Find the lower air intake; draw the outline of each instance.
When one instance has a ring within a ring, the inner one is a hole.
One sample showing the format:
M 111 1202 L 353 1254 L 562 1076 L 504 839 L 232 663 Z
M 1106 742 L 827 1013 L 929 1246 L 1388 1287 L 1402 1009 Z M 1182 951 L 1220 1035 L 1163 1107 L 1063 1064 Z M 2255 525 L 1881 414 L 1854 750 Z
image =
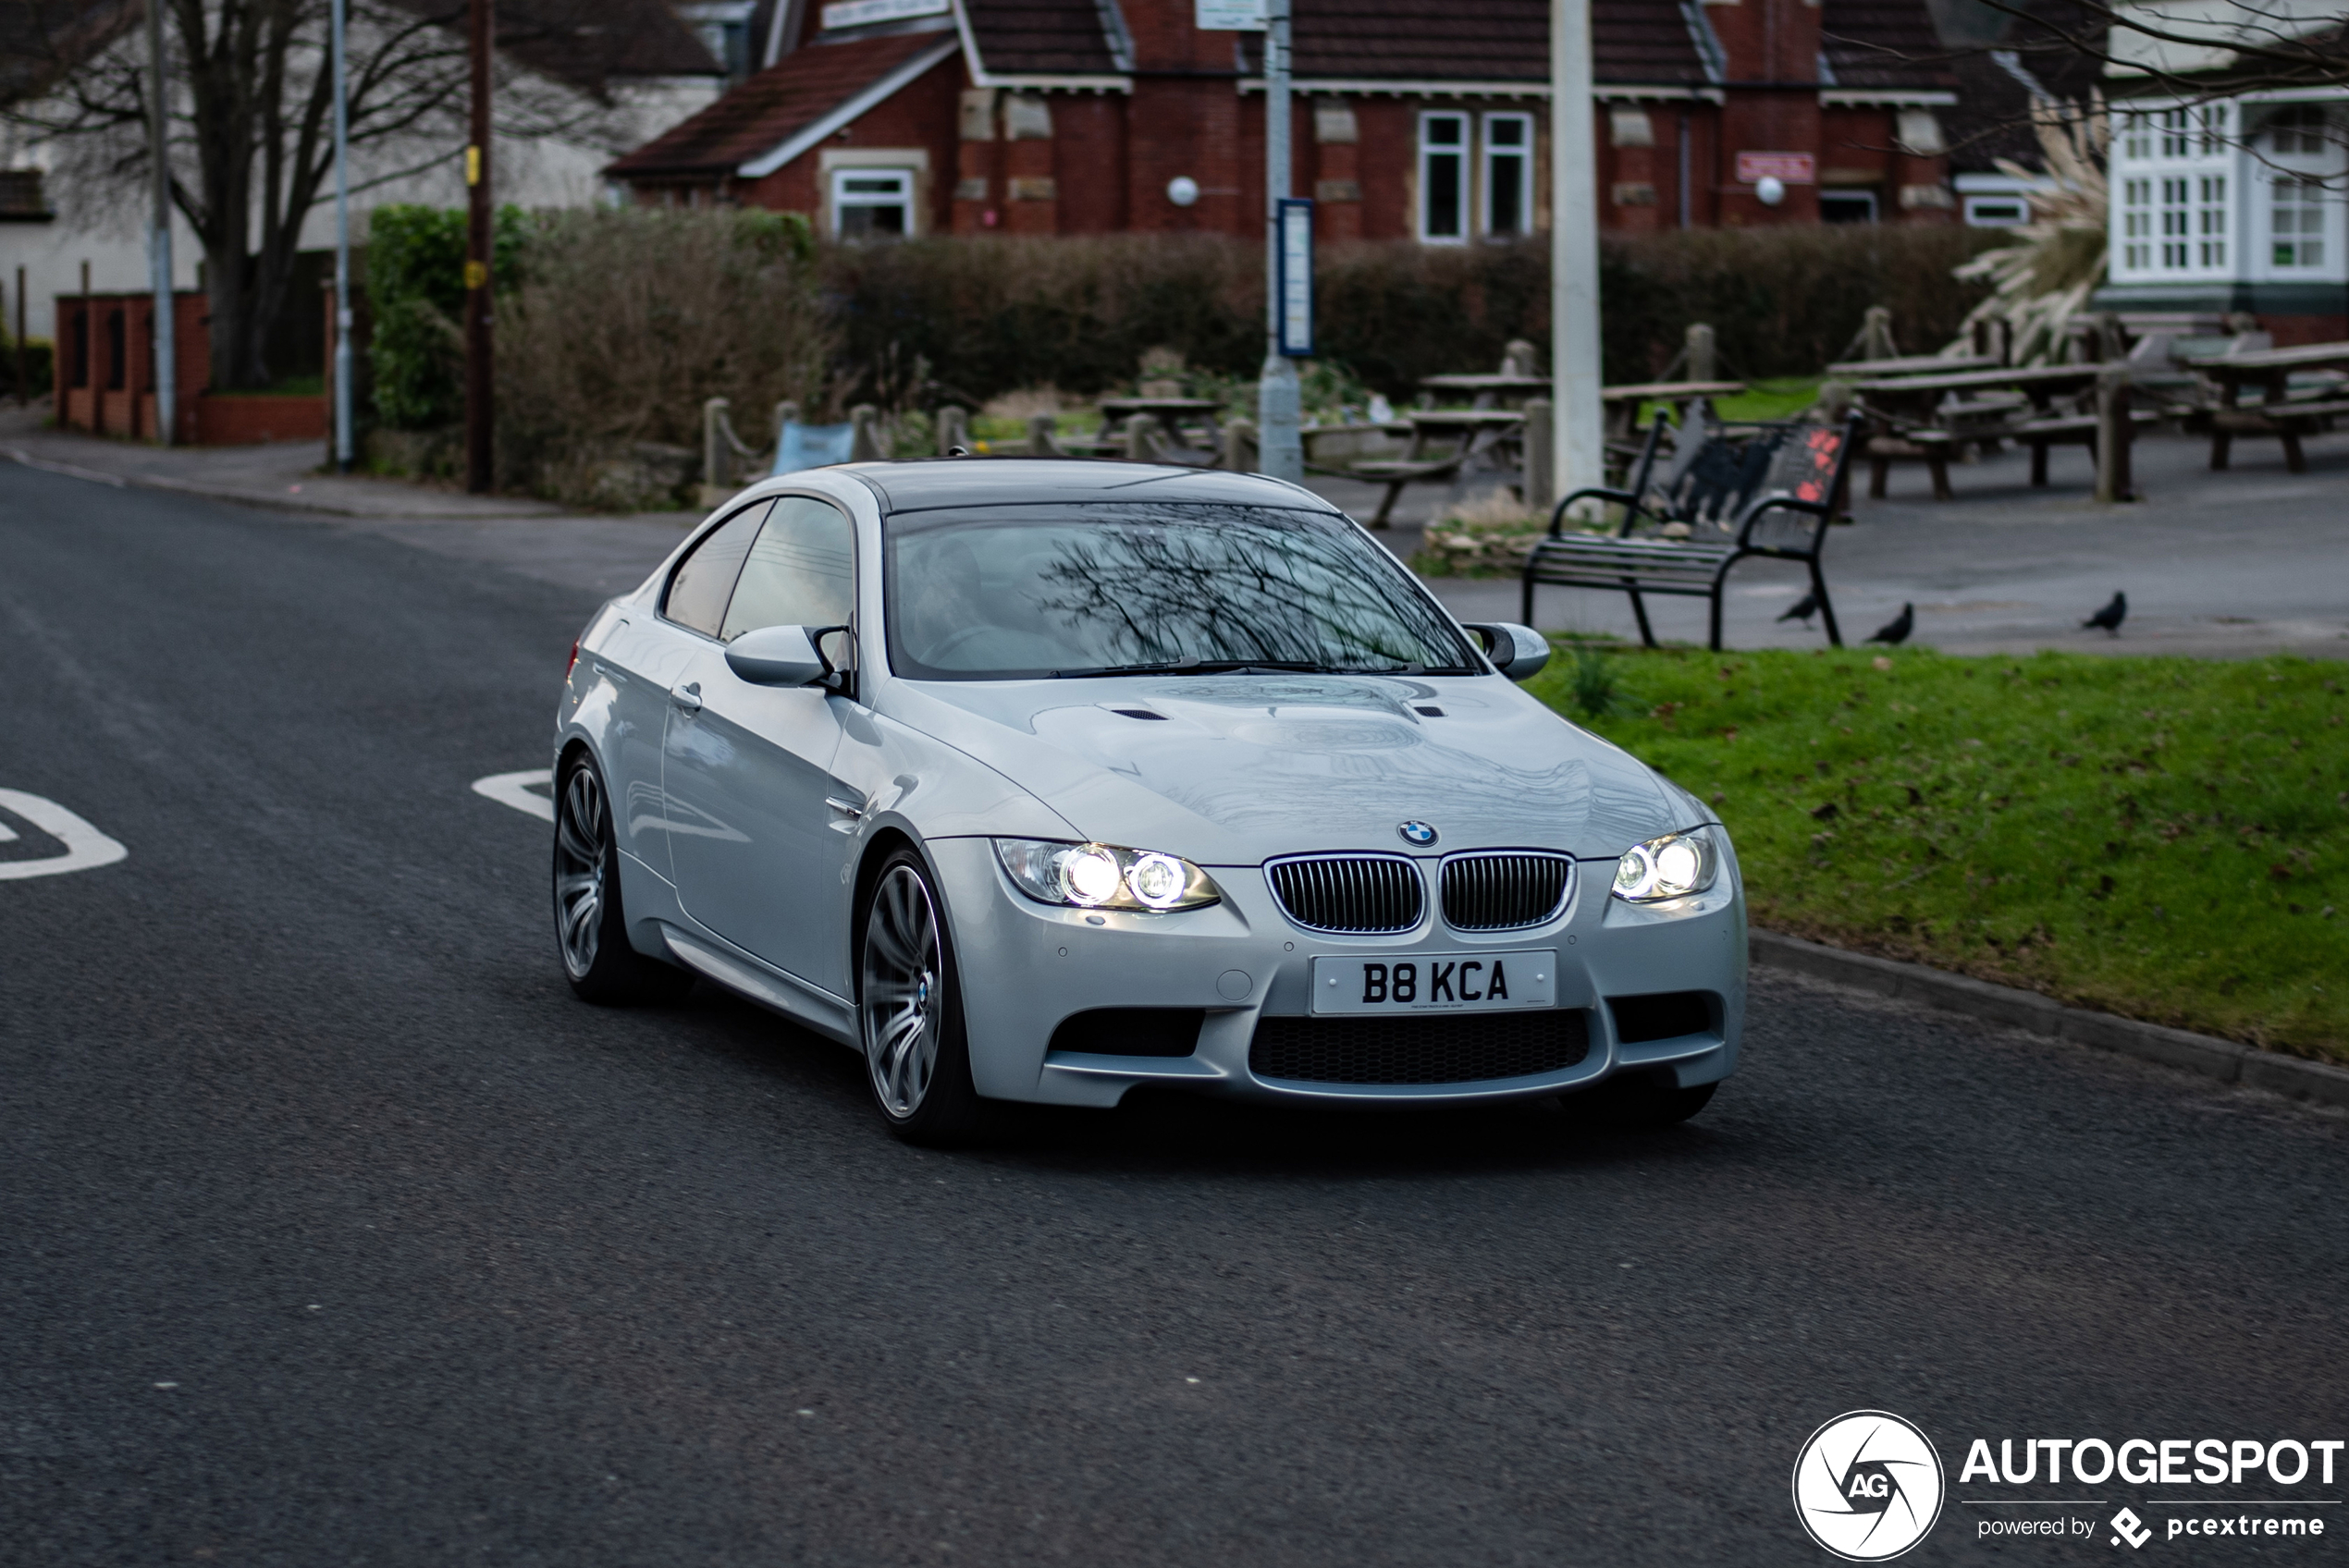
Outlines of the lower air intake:
M 1249 1068 L 1259 1078 L 1317 1083 L 1401 1084 L 1446 1084 L 1519 1077 L 1556 1072 L 1582 1061 L 1588 1054 L 1587 1013 L 1580 1010 L 1550 1009 L 1493 1013 L 1367 1018 L 1261 1017 L 1250 1047 Z

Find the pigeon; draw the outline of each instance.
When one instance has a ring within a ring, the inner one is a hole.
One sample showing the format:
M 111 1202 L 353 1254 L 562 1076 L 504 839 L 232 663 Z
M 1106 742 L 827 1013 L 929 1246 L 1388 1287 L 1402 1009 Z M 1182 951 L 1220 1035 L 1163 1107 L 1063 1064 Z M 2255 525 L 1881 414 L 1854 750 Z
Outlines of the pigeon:
M 1780 622 L 1799 619 L 1807 628 L 1819 608 L 1819 598 L 1815 590 L 1807 594 L 1776 619 Z
M 2125 593 L 2117 591 L 2111 601 L 2081 624 L 2083 629 L 2101 628 L 2116 638 L 2120 627 L 2126 617 L 2128 606 Z
M 1905 603 L 1900 615 L 1882 627 L 1865 641 L 1869 643 L 1882 643 L 1888 645 L 1897 645 L 1904 642 L 1912 632 L 1914 622 L 1912 603 Z

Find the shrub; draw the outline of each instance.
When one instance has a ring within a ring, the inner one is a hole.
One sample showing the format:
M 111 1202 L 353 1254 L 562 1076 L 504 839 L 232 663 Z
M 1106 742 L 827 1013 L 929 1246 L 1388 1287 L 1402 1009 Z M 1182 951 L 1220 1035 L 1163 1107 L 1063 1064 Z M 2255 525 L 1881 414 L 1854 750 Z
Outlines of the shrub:
M 464 268 L 468 223 L 463 210 L 392 203 L 376 209 L 370 216 L 364 271 L 374 328 L 369 352 L 375 413 L 384 424 L 400 430 L 425 430 L 454 423 L 462 415 Z M 509 206 L 498 211 L 493 233 L 492 280 L 500 293 L 514 287 L 526 221 L 520 208 Z
M 667 454 L 636 449 L 644 444 L 697 447 L 703 402 L 713 396 L 731 398 L 736 424 L 747 440 L 759 440 L 775 402 L 789 398 L 812 406 L 823 399 L 835 336 L 824 320 L 815 288 L 804 225 L 779 214 L 738 212 L 586 209 L 535 215 L 527 230 L 515 288 L 499 301 L 498 330 L 498 466 L 500 482 L 572 502 L 626 505 L 655 498 L 671 485 Z
M 821 263 L 828 305 L 843 331 L 842 379 L 850 400 L 958 400 L 976 405 L 1018 388 L 1048 384 L 1075 394 L 1094 395 L 1130 380 L 1147 349 L 1174 347 L 1196 373 L 1252 380 L 1263 358 L 1263 278 L 1258 244 L 1214 236 L 1125 235 L 1034 239 L 934 238 L 892 245 L 827 247 Z M 1712 323 L 1726 369 L 1742 377 L 1813 375 L 1848 345 L 1870 304 L 1889 305 L 1903 346 L 1921 352 L 1948 338 L 1986 289 L 1952 280 L 1950 270 L 1998 237 L 1952 227 L 1789 226 L 1610 237 L 1601 251 L 1604 349 L 1609 380 L 1647 380 L 1673 360 L 1689 323 Z M 1497 365 L 1510 338 L 1548 342 L 1548 246 L 1533 241 L 1453 247 L 1376 241 L 1323 248 L 1317 263 L 1317 342 L 1323 357 L 1390 398 L 1411 396 L 1422 375 Z

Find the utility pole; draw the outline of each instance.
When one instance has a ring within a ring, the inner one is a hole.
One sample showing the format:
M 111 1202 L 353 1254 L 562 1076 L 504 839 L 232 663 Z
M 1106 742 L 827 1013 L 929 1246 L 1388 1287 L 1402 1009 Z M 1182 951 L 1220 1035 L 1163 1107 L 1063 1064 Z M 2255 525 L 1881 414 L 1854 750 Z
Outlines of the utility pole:
M 1551 0 L 1552 263 L 1553 367 L 1556 393 L 1554 438 L 1558 495 L 1605 484 L 1594 125 L 1590 0 Z
M 150 57 L 150 152 L 153 175 L 151 248 L 151 279 L 154 300 L 151 336 L 153 344 L 157 438 L 166 447 L 174 443 L 176 421 L 176 334 L 167 124 L 168 87 L 162 0 L 148 0 L 146 22 Z
M 1281 226 L 1282 202 L 1291 194 L 1290 63 L 1291 0 L 1269 0 L 1263 52 L 1267 166 L 1264 233 L 1267 299 L 1267 353 L 1261 375 L 1259 402 L 1260 469 L 1266 475 L 1297 483 L 1303 479 L 1299 383 L 1295 364 L 1282 352 Z
M 352 350 L 351 340 L 352 323 L 350 294 L 350 231 L 346 26 L 347 0 L 332 0 L 331 13 L 337 215 L 335 292 L 335 349 L 334 362 L 335 455 L 338 471 L 347 473 L 353 468 Z M 152 9 L 158 0 L 148 0 Z
M 469 0 L 471 80 L 471 141 L 464 158 L 469 203 L 467 258 L 465 265 L 465 340 L 467 489 L 484 495 L 493 487 L 493 398 L 494 395 L 491 277 L 493 214 L 491 203 L 491 75 L 494 30 L 492 0 Z

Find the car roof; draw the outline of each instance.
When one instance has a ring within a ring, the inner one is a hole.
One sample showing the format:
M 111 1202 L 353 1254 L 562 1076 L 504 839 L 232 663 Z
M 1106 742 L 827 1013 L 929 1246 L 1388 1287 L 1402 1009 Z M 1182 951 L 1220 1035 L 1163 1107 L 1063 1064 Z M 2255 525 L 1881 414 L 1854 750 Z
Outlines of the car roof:
M 856 464 L 839 471 L 857 477 L 875 492 L 885 512 L 896 513 L 952 508 L 1104 502 L 1247 505 L 1336 511 L 1330 502 L 1301 487 L 1260 475 L 1175 466 L 1081 459 L 966 458 Z

